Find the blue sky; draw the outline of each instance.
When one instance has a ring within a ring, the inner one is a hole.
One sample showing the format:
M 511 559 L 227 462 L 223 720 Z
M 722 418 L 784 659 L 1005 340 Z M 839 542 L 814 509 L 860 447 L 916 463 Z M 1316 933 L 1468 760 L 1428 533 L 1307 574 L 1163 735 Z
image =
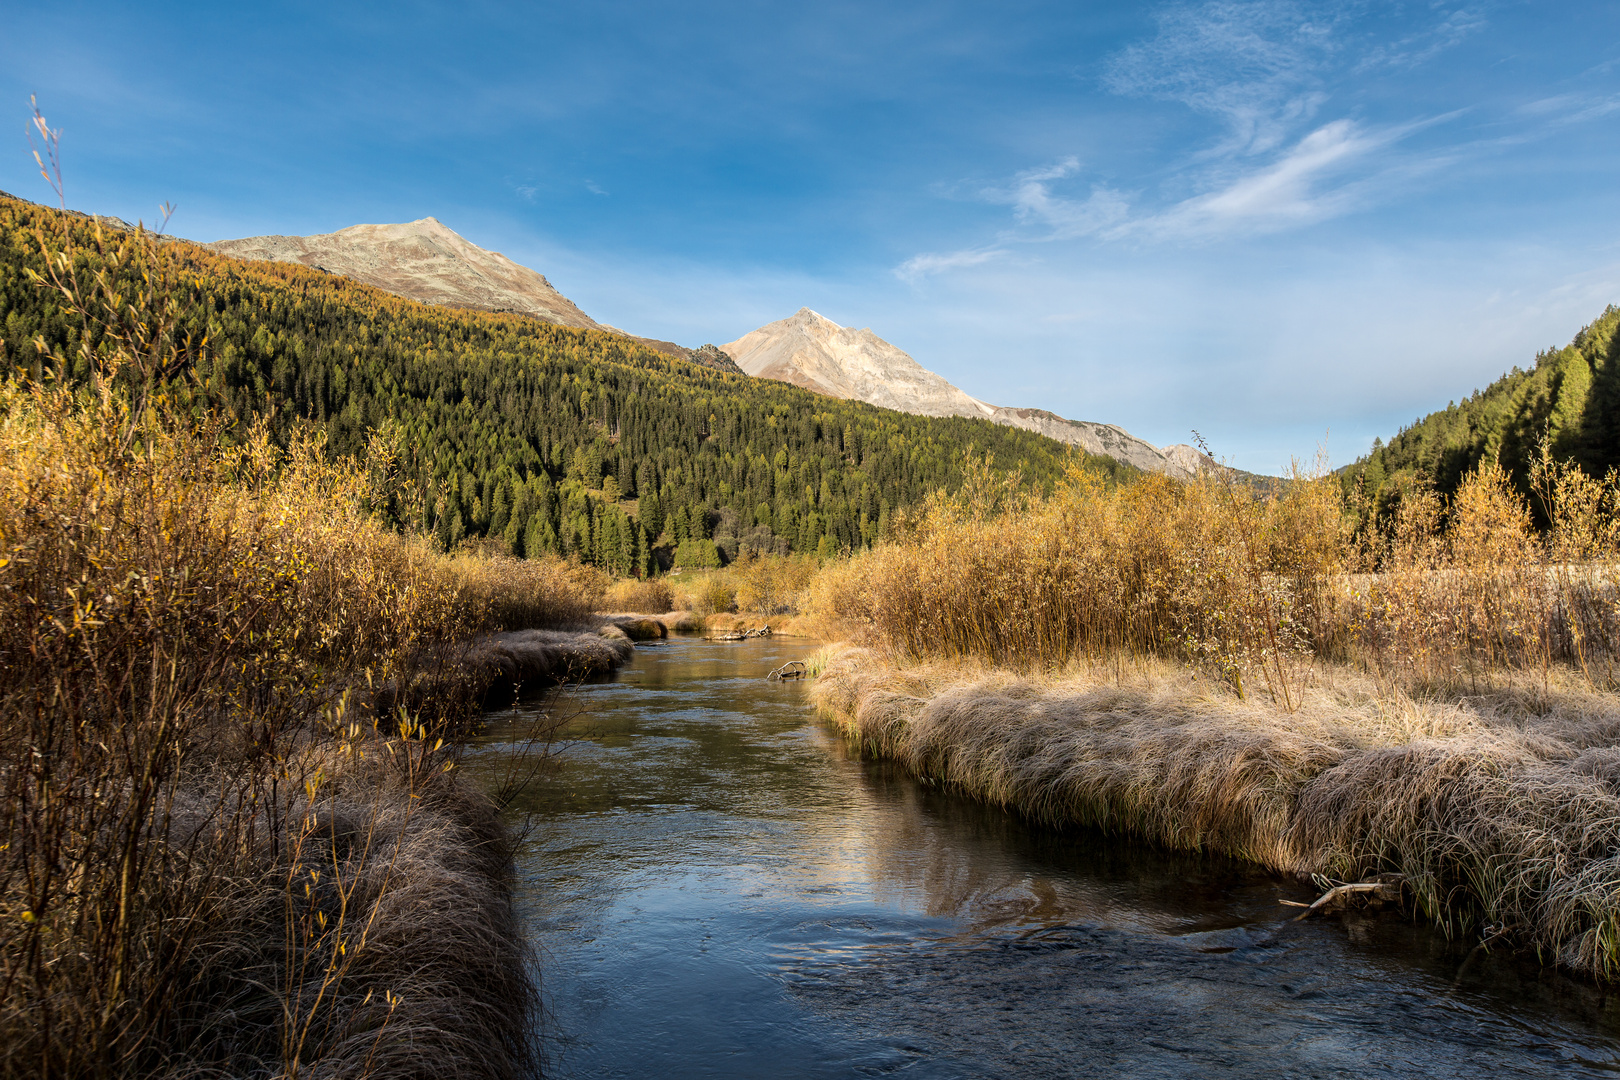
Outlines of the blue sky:
M 1186 441 L 1195 427 L 1235 465 L 1274 472 L 1326 442 L 1335 463 L 1570 336 L 1620 295 L 1620 3 L 1105 3 L 729 4 L 22 4 L 1 0 L 0 103 L 12 102 L 12 138 L 0 114 L 0 190 L 45 200 L 25 139 L 29 93 L 62 132 L 70 206 L 150 221 L 165 199 L 179 205 L 172 231 L 201 240 L 437 217 L 470 239 L 537 268 L 597 320 L 685 344 L 722 343 L 807 305 L 845 325 L 869 326 L 978 398 L 1119 424 L 1158 444 Z

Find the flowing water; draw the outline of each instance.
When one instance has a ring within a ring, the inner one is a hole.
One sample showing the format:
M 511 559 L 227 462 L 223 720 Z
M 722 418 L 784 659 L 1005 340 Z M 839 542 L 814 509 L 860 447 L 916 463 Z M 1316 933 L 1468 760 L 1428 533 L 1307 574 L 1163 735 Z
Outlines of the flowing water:
M 565 1077 L 849 1077 L 901 1072 L 914 1077 L 1420 1077 L 1581 1076 L 1620 1073 L 1620 1000 L 1531 964 L 1452 943 L 1391 913 L 1297 922 L 1279 900 L 1313 900 L 1313 888 L 1223 859 L 1152 852 L 1086 831 L 1055 832 L 924 786 L 881 764 L 860 761 L 809 711 L 804 684 L 766 682 L 765 673 L 810 648 L 793 638 L 722 643 L 686 638 L 644 648 L 614 680 L 578 689 L 562 707 L 577 712 L 557 767 L 514 804 L 533 826 L 518 865 L 521 904 L 537 938 L 549 1075 Z M 495 712 L 469 763 L 491 775 L 508 746 L 529 729 L 535 704 Z

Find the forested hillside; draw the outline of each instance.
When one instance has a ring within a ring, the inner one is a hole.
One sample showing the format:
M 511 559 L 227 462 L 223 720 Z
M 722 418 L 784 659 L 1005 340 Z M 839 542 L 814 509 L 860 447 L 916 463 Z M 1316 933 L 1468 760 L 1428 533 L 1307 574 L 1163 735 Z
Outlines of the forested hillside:
M 497 537 L 518 554 L 558 550 L 620 573 L 648 572 L 659 538 L 688 566 L 752 550 L 822 552 L 864 547 L 881 535 L 894 511 L 957 483 L 969 447 L 1000 469 L 1020 468 L 1035 487 L 1048 487 L 1070 460 L 1067 448 L 1036 434 L 979 420 L 916 417 L 692 364 L 611 334 L 566 328 L 515 315 L 489 314 L 419 304 L 321 271 L 283 263 L 243 262 L 177 240 L 165 248 L 178 265 L 192 334 L 207 341 L 176 386 L 197 408 L 216 408 L 241 421 L 266 415 L 279 434 L 302 422 L 325 429 L 332 454 L 356 453 L 375 429 L 389 431 L 402 449 L 408 485 L 394 512 L 418 519 L 449 546 L 471 537 Z M 25 272 L 44 268 L 36 232 L 60 248 L 64 221 L 57 211 L 0 198 L 0 349 L 8 368 L 35 366 L 39 339 L 75 377 L 79 328 Z M 72 217 L 78 264 L 96 265 L 94 232 L 86 218 Z M 1086 464 L 1111 476 L 1135 470 L 1096 456 Z
M 1463 477 L 1483 460 L 1499 459 L 1521 490 L 1529 492 L 1529 466 L 1545 439 L 1554 459 L 1570 459 L 1595 478 L 1620 464 L 1620 307 L 1610 306 L 1563 349 L 1543 351 L 1529 370 L 1514 369 L 1484 389 L 1416 422 L 1342 472 L 1347 491 L 1361 490 L 1376 501 L 1387 502 L 1405 481 L 1420 478 L 1432 482 L 1442 494 L 1452 494 Z

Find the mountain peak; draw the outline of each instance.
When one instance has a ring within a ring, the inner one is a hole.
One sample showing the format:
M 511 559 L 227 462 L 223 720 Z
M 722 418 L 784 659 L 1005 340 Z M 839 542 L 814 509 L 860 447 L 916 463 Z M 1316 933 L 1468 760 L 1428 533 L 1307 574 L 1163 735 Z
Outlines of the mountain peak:
M 749 375 L 785 381 L 832 397 L 857 399 L 900 411 L 933 416 L 966 415 L 988 416 L 993 410 L 924 368 L 909 355 L 868 331 L 848 329 L 804 306 L 798 312 L 721 347 Z
M 861 400 L 877 406 L 918 415 L 971 417 L 1031 430 L 1093 453 L 1104 454 L 1142 469 L 1184 477 L 1190 471 L 1157 448 L 1114 425 L 1069 420 L 1043 410 L 994 406 L 968 395 L 868 329 L 846 328 L 803 306 L 794 315 L 762 327 L 722 347 L 748 375 L 784 381 L 832 397 Z
M 694 351 L 671 342 L 637 336 L 594 321 L 558 291 L 542 274 L 468 241 L 431 215 L 406 223 L 353 225 L 328 234 L 308 236 L 266 236 L 220 241 L 208 246 L 234 257 L 298 263 L 341 275 L 420 302 L 495 312 L 512 312 L 564 326 L 623 334 L 652 349 L 722 371 L 740 373 L 731 360 L 712 345 Z
M 544 276 L 500 254 L 473 244 L 430 215 L 407 223 L 354 225 L 331 233 L 308 236 L 266 236 L 220 241 L 210 246 L 223 253 L 237 257 L 299 263 L 324 269 L 417 301 L 491 311 L 510 311 L 570 327 L 593 329 L 603 328 L 555 289 Z

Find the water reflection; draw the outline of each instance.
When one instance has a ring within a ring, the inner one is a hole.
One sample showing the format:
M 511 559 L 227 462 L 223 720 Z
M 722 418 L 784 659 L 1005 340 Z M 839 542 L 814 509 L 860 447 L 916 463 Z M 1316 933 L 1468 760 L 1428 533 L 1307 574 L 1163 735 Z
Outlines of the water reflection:
M 1620 1014 L 1597 990 L 1499 957 L 1480 956 L 1393 917 L 1293 924 L 1278 899 L 1308 899 L 1310 889 L 1218 859 L 1146 853 L 1090 833 L 1059 834 L 918 785 L 882 765 L 857 761 L 807 713 L 802 685 L 765 683 L 764 673 L 807 649 L 792 640 L 713 643 L 684 639 L 644 653 L 614 681 L 585 688 L 560 769 L 522 801 L 535 826 L 522 857 L 523 900 L 541 948 L 554 1074 L 573 1076 L 848 1076 L 904 1069 L 915 1076 L 1492 1075 L 1620 1072 Z M 491 760 L 523 722 L 522 710 L 493 717 L 482 753 Z

